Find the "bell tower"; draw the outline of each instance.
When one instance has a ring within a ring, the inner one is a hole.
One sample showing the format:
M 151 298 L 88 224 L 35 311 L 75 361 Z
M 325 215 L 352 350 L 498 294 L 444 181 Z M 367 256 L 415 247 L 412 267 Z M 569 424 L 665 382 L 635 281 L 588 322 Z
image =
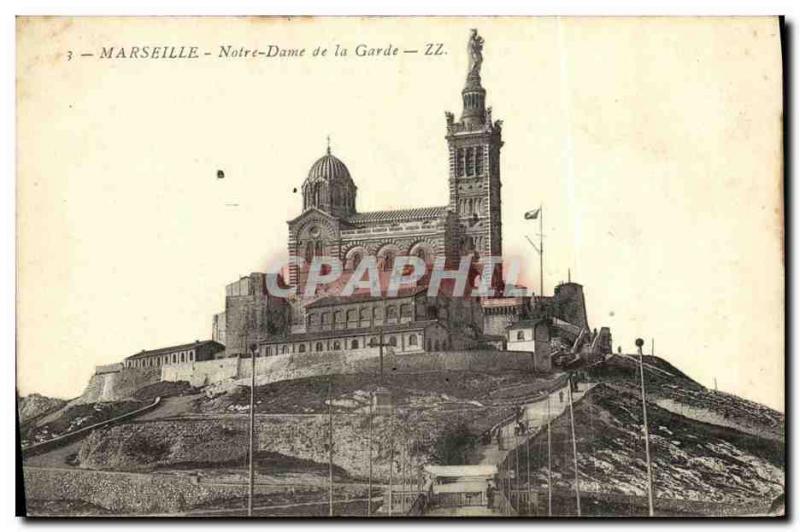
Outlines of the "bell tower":
M 449 171 L 450 209 L 456 213 L 459 226 L 459 254 L 463 256 L 471 254 L 477 258 L 488 256 L 502 256 L 500 154 L 502 145 L 501 134 L 502 121 L 492 122 L 491 107 L 486 108 L 486 90 L 482 87 L 480 73 L 482 62 L 483 38 L 479 36 L 476 29 L 472 29 L 468 44 L 469 64 L 465 85 L 462 91 L 463 109 L 460 120 L 456 122 L 453 113 L 446 112 L 447 139 L 449 151 Z

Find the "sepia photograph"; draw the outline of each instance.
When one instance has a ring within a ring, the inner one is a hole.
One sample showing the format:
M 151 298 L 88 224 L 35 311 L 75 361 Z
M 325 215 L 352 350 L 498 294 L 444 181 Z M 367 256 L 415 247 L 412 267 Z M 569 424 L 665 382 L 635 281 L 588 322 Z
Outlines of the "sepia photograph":
M 16 403 L 17 514 L 28 518 L 337 518 L 382 519 L 785 518 L 787 493 L 785 239 L 785 21 L 779 16 L 590 17 L 586 16 L 357 17 L 217 16 L 18 16 L 15 21 Z

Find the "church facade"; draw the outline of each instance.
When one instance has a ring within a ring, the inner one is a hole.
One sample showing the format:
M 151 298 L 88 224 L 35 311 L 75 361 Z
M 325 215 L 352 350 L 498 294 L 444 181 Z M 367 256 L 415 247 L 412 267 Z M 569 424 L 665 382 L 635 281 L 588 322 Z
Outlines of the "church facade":
M 465 84 L 461 92 L 463 105 L 461 117 L 456 121 L 453 113 L 446 113 L 446 146 L 449 156 L 449 200 L 446 205 L 397 210 L 362 212 L 356 210 L 357 186 L 345 163 L 328 150 L 311 168 L 302 186 L 302 213 L 289 222 L 289 255 L 303 259 L 305 266 L 294 264 L 290 267 L 289 282 L 296 286 L 304 286 L 310 263 L 315 256 L 335 257 L 341 261 L 345 272 L 352 272 L 365 256 L 375 256 L 380 270 L 391 271 L 394 259 L 399 256 L 417 256 L 430 265 L 436 257 L 444 257 L 447 265 L 457 265 L 462 256 L 472 256 L 475 261 L 485 256 L 502 256 L 500 155 L 502 144 L 501 121 L 492 121 L 491 108 L 486 106 L 486 91 L 482 86 L 480 74 L 482 59 L 483 39 L 473 30 L 468 46 L 470 61 Z

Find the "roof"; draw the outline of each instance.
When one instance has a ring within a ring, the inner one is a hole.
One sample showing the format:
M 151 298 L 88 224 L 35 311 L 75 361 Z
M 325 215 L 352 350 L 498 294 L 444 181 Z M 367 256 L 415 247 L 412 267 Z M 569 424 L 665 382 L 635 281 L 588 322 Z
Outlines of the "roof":
M 287 336 L 270 338 L 259 342 L 262 344 L 270 344 L 292 342 L 298 342 L 330 338 L 344 338 L 356 335 L 370 334 L 379 335 L 382 328 L 384 334 L 388 334 L 423 329 L 431 325 L 438 324 L 443 327 L 437 320 L 421 320 L 412 322 L 368 327 L 339 329 L 292 334 Z
M 378 211 L 358 213 L 352 215 L 346 218 L 346 221 L 351 224 L 369 224 L 380 223 L 401 222 L 432 219 L 436 219 L 446 216 L 448 212 L 448 206 L 438 206 L 436 207 L 425 207 L 406 209 Z
M 305 306 L 305 308 L 314 308 L 332 306 L 372 301 L 383 300 L 389 300 L 408 297 L 416 295 L 427 290 L 427 286 L 416 286 L 414 287 L 400 288 L 395 296 L 390 296 L 383 294 L 374 297 L 369 290 L 359 292 L 355 292 L 349 296 L 330 296 L 322 297 Z
M 537 319 L 528 319 L 520 320 L 517 322 L 506 327 L 506 330 L 514 329 L 519 328 L 531 328 L 542 322 L 550 321 L 546 318 L 539 318 Z
M 225 347 L 221 344 L 213 340 L 207 340 L 203 341 L 196 341 L 191 343 L 183 344 L 151 350 L 145 350 L 125 358 L 126 360 L 135 359 L 158 355 L 171 353 L 176 351 L 180 351 L 192 348 L 204 347 L 207 346 L 218 347 L 221 352 Z
M 424 468 L 426 472 L 438 477 L 466 477 L 493 476 L 498 473 L 497 465 L 425 465 Z

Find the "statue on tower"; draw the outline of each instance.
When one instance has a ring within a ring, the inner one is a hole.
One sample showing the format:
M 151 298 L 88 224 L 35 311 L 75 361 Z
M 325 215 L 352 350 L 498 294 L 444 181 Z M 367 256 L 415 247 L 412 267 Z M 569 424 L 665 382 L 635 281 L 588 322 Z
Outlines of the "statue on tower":
M 484 39 L 478 35 L 478 30 L 474 28 L 471 31 L 468 47 L 469 63 L 468 77 L 480 77 L 480 70 L 483 59 L 482 52 Z

